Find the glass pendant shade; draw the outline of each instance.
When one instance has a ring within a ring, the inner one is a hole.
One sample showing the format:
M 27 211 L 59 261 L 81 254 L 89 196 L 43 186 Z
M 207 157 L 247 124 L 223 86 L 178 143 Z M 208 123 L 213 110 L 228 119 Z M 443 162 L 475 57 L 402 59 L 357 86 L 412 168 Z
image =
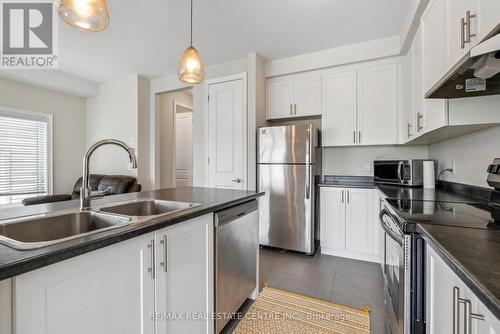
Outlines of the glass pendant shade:
M 193 46 L 189 46 L 185 51 L 181 58 L 178 70 L 178 77 L 182 82 L 190 84 L 198 84 L 203 82 L 205 76 L 204 67 L 203 61 L 200 54 Z
M 59 16 L 67 23 L 72 26 L 88 31 L 97 32 L 105 30 L 109 24 L 109 14 L 106 2 L 105 0 L 58 0 L 57 3 Z

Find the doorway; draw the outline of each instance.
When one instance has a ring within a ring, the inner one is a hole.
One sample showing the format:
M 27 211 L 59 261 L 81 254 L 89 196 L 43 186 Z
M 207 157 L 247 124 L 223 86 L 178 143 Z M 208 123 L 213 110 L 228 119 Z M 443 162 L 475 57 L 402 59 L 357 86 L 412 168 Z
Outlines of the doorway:
M 177 90 L 158 94 L 159 114 L 158 112 L 159 156 L 159 168 L 160 188 L 167 188 L 187 186 L 192 186 L 193 182 L 193 136 L 192 131 L 193 109 L 193 95 L 192 88 Z

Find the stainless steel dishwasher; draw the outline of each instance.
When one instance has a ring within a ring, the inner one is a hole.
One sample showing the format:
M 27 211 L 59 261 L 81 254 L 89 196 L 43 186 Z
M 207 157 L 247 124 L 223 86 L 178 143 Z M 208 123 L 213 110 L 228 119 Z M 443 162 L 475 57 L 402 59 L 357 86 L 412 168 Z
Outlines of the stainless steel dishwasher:
M 216 212 L 215 227 L 215 309 L 218 315 L 215 322 L 215 333 L 218 334 L 230 320 L 226 315 L 237 311 L 256 288 L 257 282 L 257 258 L 259 249 L 258 220 L 258 205 L 256 199 L 224 210 Z

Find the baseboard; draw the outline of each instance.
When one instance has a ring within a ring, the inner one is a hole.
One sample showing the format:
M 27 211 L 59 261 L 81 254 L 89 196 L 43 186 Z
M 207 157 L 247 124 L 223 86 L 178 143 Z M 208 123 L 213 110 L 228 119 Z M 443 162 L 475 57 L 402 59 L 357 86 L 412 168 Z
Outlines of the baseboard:
M 362 254 L 345 250 L 334 249 L 321 247 L 321 254 L 346 258 L 376 263 L 380 263 L 380 256 L 376 255 L 374 255 Z

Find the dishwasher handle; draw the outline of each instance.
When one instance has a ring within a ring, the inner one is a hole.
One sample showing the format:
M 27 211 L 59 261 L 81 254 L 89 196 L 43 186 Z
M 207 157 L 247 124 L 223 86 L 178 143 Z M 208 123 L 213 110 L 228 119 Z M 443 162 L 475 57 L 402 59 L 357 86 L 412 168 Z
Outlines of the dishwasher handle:
M 251 200 L 251 201 L 240 204 L 233 207 L 216 212 L 215 226 L 216 228 L 223 225 L 227 224 L 251 213 L 257 210 L 258 206 L 257 200 Z

